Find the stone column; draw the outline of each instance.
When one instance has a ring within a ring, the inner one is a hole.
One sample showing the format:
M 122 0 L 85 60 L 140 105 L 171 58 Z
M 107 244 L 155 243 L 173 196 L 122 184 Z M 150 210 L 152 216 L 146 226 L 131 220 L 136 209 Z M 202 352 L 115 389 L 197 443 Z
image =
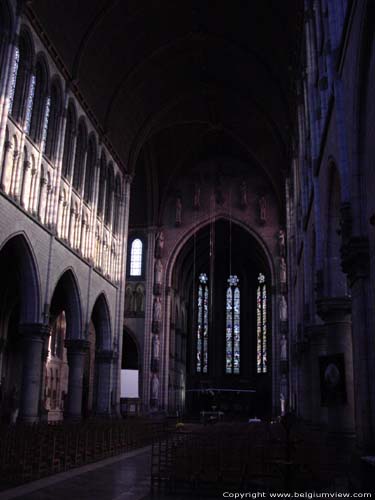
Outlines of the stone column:
M 95 364 L 96 374 L 95 381 L 97 385 L 96 411 L 96 415 L 107 416 L 111 415 L 111 376 L 112 362 L 114 359 L 114 353 L 110 350 L 104 350 L 95 352 Z
M 371 283 L 370 268 L 370 256 L 369 243 L 367 237 L 351 236 L 350 217 L 350 207 L 342 206 L 342 221 L 343 244 L 341 250 L 342 266 L 348 277 L 351 289 L 352 303 L 352 318 L 353 324 L 352 331 L 354 372 L 356 429 L 357 443 L 362 453 L 372 452 L 375 446 L 375 392 L 372 387 L 375 379 L 375 339 L 373 331 L 373 318 L 374 300 Z
M 353 437 L 355 433 L 354 404 L 353 358 L 351 322 L 351 299 L 347 297 L 322 298 L 317 300 L 317 311 L 319 315 L 325 323 L 327 335 L 327 356 L 344 356 L 346 402 L 337 401 L 327 401 L 328 413 L 328 429 L 331 435 L 335 435 Z M 326 387 L 334 393 L 335 389 L 336 377 L 338 385 L 343 382 L 338 378 L 344 375 L 336 370 L 340 368 L 335 364 L 334 357 L 327 368 L 332 367 L 332 380 L 326 380 Z
M 316 427 L 327 426 L 328 421 L 327 408 L 321 405 L 320 375 L 319 358 L 327 354 L 327 338 L 326 325 L 311 325 L 307 330 L 310 340 L 310 355 L 311 391 L 311 424 Z
M 89 341 L 82 339 L 68 339 L 64 342 L 67 349 L 67 354 L 69 370 L 68 387 L 68 391 L 65 409 L 66 418 L 80 420 L 82 415 L 82 410 L 83 378 L 85 358 L 89 345 Z
M 42 376 L 43 350 L 46 338 L 49 334 L 49 329 L 47 325 L 35 323 L 37 324 L 24 324 L 20 325 L 20 329 L 23 340 L 23 362 L 22 383 L 20 395 L 20 408 L 19 419 L 27 423 L 33 423 L 37 421 L 39 417 L 39 406 L 41 382 Z

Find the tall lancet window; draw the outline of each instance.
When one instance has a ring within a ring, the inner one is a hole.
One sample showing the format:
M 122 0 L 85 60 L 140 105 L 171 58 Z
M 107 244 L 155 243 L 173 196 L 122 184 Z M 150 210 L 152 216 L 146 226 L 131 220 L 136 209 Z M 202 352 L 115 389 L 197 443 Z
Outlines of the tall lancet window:
M 196 345 L 197 349 L 196 360 L 196 369 L 197 373 L 208 373 L 208 306 L 209 300 L 208 277 L 204 272 L 199 275 L 198 296 L 198 305 L 197 330 Z
M 9 113 L 13 112 L 12 111 L 13 104 L 15 92 L 17 77 L 19 66 L 20 56 L 20 52 L 18 47 L 16 47 L 15 50 L 15 55 L 13 68 L 9 98 Z
M 226 296 L 226 374 L 240 374 L 240 290 L 238 286 L 239 280 L 236 275 L 231 275 L 228 279 L 228 286 Z
M 257 298 L 257 373 L 267 373 L 267 292 L 265 280 L 265 277 L 261 272 L 258 277 Z

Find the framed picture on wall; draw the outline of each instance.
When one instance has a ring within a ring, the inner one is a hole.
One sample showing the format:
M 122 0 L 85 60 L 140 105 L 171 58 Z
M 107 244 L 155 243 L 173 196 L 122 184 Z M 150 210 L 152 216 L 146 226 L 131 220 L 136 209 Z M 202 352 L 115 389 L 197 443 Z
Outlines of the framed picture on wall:
M 331 406 L 345 404 L 347 400 L 345 372 L 345 364 L 344 353 L 324 356 L 319 357 L 320 378 L 321 400 L 321 406 Z

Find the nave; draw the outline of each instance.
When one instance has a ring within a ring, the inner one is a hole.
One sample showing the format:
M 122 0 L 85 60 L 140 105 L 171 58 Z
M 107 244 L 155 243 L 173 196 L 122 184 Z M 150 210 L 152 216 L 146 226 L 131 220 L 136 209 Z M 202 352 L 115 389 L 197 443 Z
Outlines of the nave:
M 23 447 L 13 451 L 16 456 L 12 468 L 3 473 L 0 483 L 0 500 L 15 498 L 34 500 L 62 500 L 69 496 L 74 499 L 139 500 L 146 498 L 220 498 L 225 491 L 246 491 L 250 493 L 295 492 L 313 491 L 351 493 L 361 491 L 351 463 L 351 448 L 348 444 L 334 441 L 325 433 L 311 428 L 289 416 L 284 418 L 268 422 L 257 419 L 247 422 L 220 422 L 212 418 L 204 421 L 192 420 L 184 422 L 174 419 L 145 423 L 135 422 L 117 423 L 117 428 L 125 431 L 126 437 L 120 432 L 115 432 L 116 422 L 111 428 L 92 423 L 85 427 L 83 440 L 74 435 L 74 428 L 64 428 L 65 435 L 70 435 L 64 446 L 71 458 L 75 457 L 75 461 L 65 462 L 64 467 L 49 470 L 40 466 L 42 445 L 34 441 L 34 476 L 30 476 L 25 461 L 27 453 Z M 45 460 L 55 452 L 54 464 L 59 460 L 55 450 L 57 442 L 54 449 L 49 448 Z M 374 487 L 373 479 L 367 477 L 368 492 Z M 46 429 L 39 429 L 39 443 L 41 434 L 46 433 Z M 92 443 L 96 443 L 92 454 Z M 122 449 L 117 445 L 122 441 Z M 16 486 L 17 482 L 25 484 Z

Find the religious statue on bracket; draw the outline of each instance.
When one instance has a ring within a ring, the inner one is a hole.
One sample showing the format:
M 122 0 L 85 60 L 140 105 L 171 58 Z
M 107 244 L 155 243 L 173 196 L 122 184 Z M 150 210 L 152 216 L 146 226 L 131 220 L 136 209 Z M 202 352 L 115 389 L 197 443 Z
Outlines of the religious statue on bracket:
M 283 334 L 280 341 L 280 360 L 283 361 L 287 361 L 288 357 L 287 346 L 287 339 L 285 334 Z
M 162 256 L 164 245 L 164 235 L 163 231 L 158 231 L 156 235 L 155 246 L 155 258 L 161 258 Z
M 154 372 L 158 372 L 159 370 L 160 348 L 160 342 L 159 335 L 153 334 L 152 337 L 152 342 L 151 363 L 151 370 Z
M 160 299 L 160 297 L 155 297 L 153 305 L 153 324 L 152 322 L 153 327 L 152 329 L 154 333 L 158 333 L 159 331 L 161 318 L 162 312 L 162 307 Z
M 144 304 L 145 292 L 144 288 L 142 284 L 138 284 L 136 287 L 135 291 L 134 304 L 135 306 L 134 311 L 136 315 L 140 315 L 144 314 Z
M 285 250 L 286 244 L 285 237 L 285 233 L 283 229 L 280 229 L 278 233 L 279 254 L 281 257 L 285 257 Z
M 160 383 L 158 375 L 155 373 L 153 373 L 151 378 L 150 397 L 151 407 L 153 408 L 157 408 L 159 399 Z
M 285 415 L 287 410 L 288 392 L 288 382 L 287 377 L 284 373 L 281 377 L 280 382 L 280 397 L 281 415 Z
M 175 222 L 175 226 L 178 227 L 181 225 L 182 221 L 182 202 L 181 195 L 178 194 L 176 198 L 176 203 Z
M 287 281 L 287 269 L 286 262 L 284 257 L 281 257 L 280 260 L 279 270 L 280 282 L 283 285 L 285 285 Z
M 247 193 L 247 184 L 245 180 L 246 179 L 243 179 L 240 184 L 240 207 L 243 209 L 247 208 L 248 204 Z
M 195 210 L 199 210 L 200 208 L 200 200 L 201 190 L 200 185 L 197 181 L 194 185 L 194 190 L 193 205 L 193 209 Z
M 281 322 L 287 322 L 288 318 L 287 307 L 287 303 L 286 299 L 284 295 L 281 295 L 279 303 L 279 317 Z
M 163 267 L 162 263 L 160 259 L 155 260 L 154 273 L 154 295 L 160 295 L 161 291 L 162 278 L 163 272 Z
M 258 210 L 259 222 L 261 225 L 265 225 L 267 221 L 267 201 L 265 195 L 261 195 L 258 199 Z

